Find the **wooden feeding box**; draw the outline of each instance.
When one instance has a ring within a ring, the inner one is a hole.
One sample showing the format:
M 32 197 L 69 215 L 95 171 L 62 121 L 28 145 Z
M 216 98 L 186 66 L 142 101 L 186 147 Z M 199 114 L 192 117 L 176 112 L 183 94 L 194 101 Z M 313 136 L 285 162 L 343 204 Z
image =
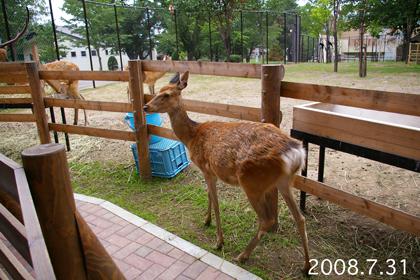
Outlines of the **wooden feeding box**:
M 312 103 L 294 107 L 293 118 L 293 130 L 312 134 L 380 151 L 416 160 L 420 160 L 420 117 L 358 108 L 339 105 L 320 103 Z

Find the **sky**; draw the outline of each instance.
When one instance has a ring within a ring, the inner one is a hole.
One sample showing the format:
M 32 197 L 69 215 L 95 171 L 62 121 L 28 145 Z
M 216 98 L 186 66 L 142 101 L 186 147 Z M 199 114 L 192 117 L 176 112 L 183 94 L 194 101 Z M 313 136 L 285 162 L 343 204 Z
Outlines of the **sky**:
M 52 3 L 54 18 L 55 24 L 59 26 L 63 26 L 64 24 L 64 23 L 61 19 L 60 21 L 60 17 L 66 17 L 66 14 L 61 11 L 61 7 L 63 6 L 64 0 L 55 0 L 50 2 L 52 2 Z M 309 1 L 307 0 L 297 0 L 298 5 L 302 6 L 306 4 Z M 68 15 L 67 18 L 68 19 L 69 19 Z

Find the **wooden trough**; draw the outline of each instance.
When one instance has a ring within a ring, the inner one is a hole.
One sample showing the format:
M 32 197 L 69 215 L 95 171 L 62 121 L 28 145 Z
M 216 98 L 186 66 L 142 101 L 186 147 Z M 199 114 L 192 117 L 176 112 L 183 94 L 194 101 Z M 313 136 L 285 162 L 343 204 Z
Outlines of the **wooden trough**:
M 378 150 L 392 154 L 414 159 L 420 159 L 420 117 L 353 107 L 323 103 L 312 103 L 294 107 L 293 116 L 293 129 L 349 143 L 356 145 Z

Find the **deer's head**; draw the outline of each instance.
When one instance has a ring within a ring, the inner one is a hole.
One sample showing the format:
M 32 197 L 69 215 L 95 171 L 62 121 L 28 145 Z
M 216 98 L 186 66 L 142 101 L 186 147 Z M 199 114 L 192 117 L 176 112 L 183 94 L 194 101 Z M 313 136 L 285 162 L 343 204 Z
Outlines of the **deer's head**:
M 144 111 L 151 113 L 168 113 L 174 110 L 178 110 L 182 103 L 181 91 L 186 88 L 189 76 L 189 71 L 186 71 L 181 78 L 178 71 L 171 79 L 168 85 L 164 86 L 156 95 L 154 98 L 143 107 Z

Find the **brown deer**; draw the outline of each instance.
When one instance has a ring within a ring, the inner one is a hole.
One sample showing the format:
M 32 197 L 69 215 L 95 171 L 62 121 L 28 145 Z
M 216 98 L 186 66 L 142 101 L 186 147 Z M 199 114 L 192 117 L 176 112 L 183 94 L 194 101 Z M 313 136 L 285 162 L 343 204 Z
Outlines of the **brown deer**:
M 22 37 L 27 29 L 29 24 L 29 20 L 30 16 L 29 10 L 26 6 L 27 14 L 27 16 L 24 29 L 19 33 L 18 33 L 14 39 L 7 41 L 1 44 L 0 45 L 0 62 L 9 62 L 9 60 L 7 56 L 7 52 L 5 48 L 9 45 L 10 45 L 14 43 Z
M 237 257 L 235 261 L 246 261 L 263 236 L 273 227 L 277 219 L 271 212 L 267 199 L 271 190 L 276 187 L 286 202 L 294 218 L 303 243 L 305 258 L 304 273 L 308 272 L 311 266 L 309 257 L 308 240 L 305 225 L 305 219 L 298 208 L 297 204 L 293 197 L 292 190 L 294 178 L 304 166 L 306 154 L 300 143 L 290 137 L 272 124 L 242 122 L 232 123 L 214 122 L 198 123 L 191 120 L 188 116 L 182 100 L 181 91 L 186 87 L 190 72 L 186 71 L 180 80 L 179 72 L 174 75 L 167 86 L 163 87 L 152 100 L 145 105 L 143 109 L 149 113 L 168 113 L 174 133 L 188 149 L 192 160 L 201 170 L 208 186 L 207 192 L 209 201 L 207 215 L 205 221 L 206 226 L 211 223 L 211 205 L 213 205 L 216 219 L 218 239 L 214 249 L 220 249 L 224 241 L 221 227 L 216 187 L 217 179 L 232 185 L 240 185 L 244 190 L 251 204 L 258 216 L 259 228 L 255 236 L 241 254 Z
M 155 85 L 156 81 L 163 77 L 166 73 L 167 72 L 160 72 L 148 71 L 144 71 L 144 76 L 143 74 L 144 79 L 143 83 L 147 84 L 148 86 L 149 92 L 150 94 L 155 95 Z M 171 60 L 171 57 L 164 55 L 162 61 Z M 129 101 L 130 99 L 130 95 L 129 88 L 127 88 L 127 94 Z M 124 68 L 124 71 L 128 71 L 128 66 L 127 64 Z
M 61 85 L 59 94 L 63 94 L 67 97 L 71 99 L 86 100 L 80 92 L 78 87 L 79 83 L 79 80 L 60 80 L 58 81 Z M 75 64 L 71 62 L 67 61 L 56 61 L 43 65 L 47 70 L 56 71 L 79 71 L 79 67 Z M 78 125 L 78 109 L 75 108 L 74 119 L 73 125 Z M 87 115 L 85 109 L 83 109 L 84 113 L 85 127 L 88 123 Z M 51 85 L 49 81 L 47 80 L 45 81 Z

